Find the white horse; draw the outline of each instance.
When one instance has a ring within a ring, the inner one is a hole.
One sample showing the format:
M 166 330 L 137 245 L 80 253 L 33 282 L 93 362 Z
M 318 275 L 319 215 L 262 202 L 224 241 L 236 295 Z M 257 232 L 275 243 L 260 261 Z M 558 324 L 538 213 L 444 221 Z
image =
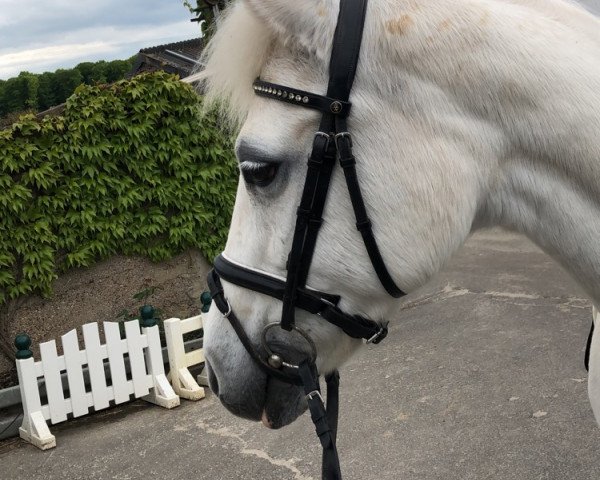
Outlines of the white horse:
M 396 283 L 405 291 L 415 290 L 437 272 L 475 229 L 499 225 L 524 233 L 568 269 L 600 307 L 600 20 L 577 5 L 563 0 L 370 0 L 359 65 L 350 100 L 353 104 L 348 127 L 353 133 L 359 179 L 382 255 Z M 255 96 L 251 84 L 256 77 L 322 94 L 326 92 L 329 59 L 340 0 L 244 0 L 236 3 L 224 17 L 205 57 L 206 99 L 218 102 L 240 130 L 236 148 L 241 170 L 247 177 L 258 176 L 262 186 L 240 180 L 226 253 L 234 261 L 283 276 L 306 169 L 306 161 L 320 114 Z M 374 273 L 358 231 L 340 168 L 334 174 L 308 282 L 313 288 L 342 295 L 342 310 L 360 313 L 375 320 L 391 315 L 397 302 L 386 295 Z M 248 355 L 229 324 L 214 307 L 205 320 L 205 349 L 211 384 L 223 404 L 233 412 L 275 428 L 290 423 L 307 408 L 299 389 L 266 377 Z M 361 344 L 330 324 L 299 310 L 296 320 L 317 343 L 319 372 L 326 373 L 340 366 Z M 225 282 L 225 292 L 249 336 L 258 343 L 263 325 L 280 319 L 281 302 Z M 600 329 L 596 329 L 589 385 L 590 397 L 596 417 L 600 422 Z

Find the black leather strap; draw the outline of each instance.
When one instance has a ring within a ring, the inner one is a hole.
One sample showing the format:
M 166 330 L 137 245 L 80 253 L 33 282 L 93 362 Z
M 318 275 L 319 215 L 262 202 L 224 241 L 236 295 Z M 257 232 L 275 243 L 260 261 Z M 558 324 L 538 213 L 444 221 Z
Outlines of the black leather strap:
M 318 378 L 318 374 L 313 364 L 305 362 L 300 364 L 299 372 L 304 388 L 311 417 L 323 449 L 322 466 L 322 478 L 326 480 L 341 480 L 342 478 L 336 444 L 337 418 L 339 401 L 338 400 L 339 394 L 337 390 L 339 384 L 334 381 L 328 382 L 327 400 L 328 408 L 326 411 L 322 398 Z
M 348 190 L 355 215 L 357 229 L 361 235 L 371 262 L 378 277 L 382 285 L 389 295 L 395 298 L 403 297 L 405 294 L 397 285 L 392 278 L 386 266 L 379 249 L 372 228 L 372 224 L 368 216 L 360 187 L 356 170 L 356 160 L 353 154 L 352 147 L 352 140 L 350 135 L 344 128 L 345 122 L 338 121 L 338 128 L 344 129 L 336 135 L 335 141 L 338 154 L 339 162 L 343 170 Z
M 221 254 L 214 261 L 214 268 L 220 277 L 236 285 L 282 300 L 284 294 L 285 284 L 285 280 L 266 273 L 251 269 L 229 260 Z M 336 306 L 340 300 L 339 296 L 311 289 L 302 289 L 298 295 L 298 306 L 303 309 L 311 313 L 316 314 L 323 310 L 328 305 Z
M 334 37 L 329 69 L 329 75 L 328 96 L 348 101 L 353 84 L 360 54 L 368 0 L 341 0 L 337 26 Z
M 306 276 L 303 272 L 308 272 L 314 251 L 314 246 L 322 221 L 322 216 L 332 171 L 335 164 L 335 150 L 330 135 L 325 133 L 333 123 L 332 117 L 324 115 L 320 127 L 320 131 L 314 136 L 313 147 L 308 163 L 307 173 L 300 204 L 297 210 L 297 215 L 292 242 L 287 264 L 287 273 L 285 291 L 283 299 L 281 325 L 283 329 L 290 330 L 295 323 L 295 309 L 297 298 L 297 290 L 305 286 Z
M 589 373 L 589 363 L 591 351 L 591 348 L 595 326 L 595 324 L 593 320 L 591 327 L 588 337 L 586 345 L 586 347 L 584 359 L 584 364 L 585 368 Z
M 253 343 L 247 335 L 239 319 L 232 310 L 230 305 L 225 296 L 218 274 L 213 269 L 208 276 L 207 281 L 210 292 L 215 305 L 232 326 L 236 334 L 247 351 L 255 363 L 267 374 L 285 382 L 299 385 L 303 384 L 297 373 L 293 371 L 288 371 L 271 367 L 260 352 L 256 348 Z
M 345 333 L 353 338 L 364 339 L 371 343 L 377 344 L 387 336 L 387 322 L 377 322 L 358 315 L 351 315 L 344 312 L 337 306 L 340 297 L 306 288 L 296 290 L 297 296 L 295 306 L 313 314 L 317 314 L 330 323 L 342 329 Z M 282 300 L 286 285 L 285 281 L 277 277 L 250 269 L 232 262 L 221 255 L 214 260 L 214 270 L 209 273 L 208 280 L 209 288 L 219 310 L 226 316 L 230 309 L 229 304 L 224 295 L 219 276 L 233 284 Z M 249 340 L 244 344 L 247 349 L 255 350 Z M 244 332 L 243 336 L 247 337 Z
M 254 90 L 257 95 L 276 99 L 288 103 L 318 110 L 326 114 L 348 116 L 352 105 L 349 102 L 326 96 L 316 94 L 290 87 L 264 81 L 259 78 L 253 84 Z

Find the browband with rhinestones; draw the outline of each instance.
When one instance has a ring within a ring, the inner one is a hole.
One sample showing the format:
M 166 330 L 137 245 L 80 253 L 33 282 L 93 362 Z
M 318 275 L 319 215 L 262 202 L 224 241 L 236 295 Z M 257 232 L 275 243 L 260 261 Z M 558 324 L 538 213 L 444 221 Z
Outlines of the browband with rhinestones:
M 318 110 L 324 113 L 332 114 L 338 116 L 347 117 L 350 111 L 351 103 L 320 95 L 264 81 L 257 79 L 253 84 L 253 88 L 256 94 L 262 96 L 272 98 L 292 104 L 298 105 Z

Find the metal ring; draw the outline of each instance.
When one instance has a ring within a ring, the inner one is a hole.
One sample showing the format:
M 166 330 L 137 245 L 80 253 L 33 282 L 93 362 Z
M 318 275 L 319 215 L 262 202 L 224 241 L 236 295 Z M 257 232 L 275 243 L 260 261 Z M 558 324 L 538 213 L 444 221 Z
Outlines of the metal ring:
M 317 355 L 317 351 L 316 346 L 310 336 L 303 330 L 297 326 L 293 326 L 291 330 L 296 332 L 306 341 L 309 346 L 311 350 L 311 360 L 312 362 L 316 361 Z M 282 325 L 278 322 L 274 322 L 269 324 L 265 326 L 262 333 L 261 340 L 262 345 L 266 352 L 269 357 L 276 355 L 269 347 L 267 341 L 267 334 L 269 330 L 276 327 L 280 327 Z M 295 369 L 299 369 L 299 365 L 292 364 L 282 361 L 282 366 Z
M 222 315 L 226 318 L 228 318 L 232 312 L 232 308 L 228 300 L 224 300 L 227 302 L 228 310 L 226 313 L 222 313 Z

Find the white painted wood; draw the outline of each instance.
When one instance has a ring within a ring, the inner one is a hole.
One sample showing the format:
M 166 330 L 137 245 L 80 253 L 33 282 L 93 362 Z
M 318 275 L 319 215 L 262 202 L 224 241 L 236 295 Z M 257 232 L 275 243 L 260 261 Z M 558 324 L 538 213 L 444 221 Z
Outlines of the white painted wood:
M 133 385 L 127 379 L 123 353 L 124 354 L 127 343 L 122 341 L 120 331 L 119 323 L 115 322 L 103 322 L 105 334 L 107 351 L 111 376 L 113 392 L 113 400 L 118 404 L 128 401 L 133 391 Z
M 188 367 L 185 364 L 185 349 L 183 339 L 182 321 L 177 318 L 171 318 L 163 322 L 167 347 L 170 369 L 173 371 L 177 371 L 184 367 Z M 171 378 L 171 381 L 176 391 L 175 378 Z
M 50 419 L 53 424 L 67 420 L 67 411 L 65 408 L 65 401 L 61 378 L 61 368 L 59 367 L 58 356 L 56 348 L 56 342 L 53 340 L 40 344 L 41 361 L 44 371 L 44 379 L 48 400 L 48 404 L 50 408 Z
M 185 334 L 190 332 L 196 330 L 203 328 L 202 315 L 191 317 L 187 319 L 180 321 L 182 326 L 182 333 Z
M 138 398 L 147 395 L 149 392 L 147 385 L 146 376 L 147 375 L 143 349 L 143 343 L 138 320 L 125 322 L 125 329 L 128 347 L 130 366 L 135 397 Z
M 82 326 L 85 350 L 79 350 L 77 332 L 73 330 L 62 336 L 64 356 L 58 356 L 54 340 L 40 344 L 42 361 L 36 363 L 33 358 L 16 361 L 24 413 L 24 418 L 20 430 L 21 437 L 42 449 L 50 448 L 56 445 L 55 438 L 48 429 L 47 420 L 57 423 L 66 420 L 69 412 L 76 416 L 86 415 L 91 407 L 98 410 L 108 407 L 111 401 L 121 403 L 130 399 L 131 394 L 167 408 L 172 408 L 180 404 L 180 400 L 165 376 L 159 332 L 157 326 L 145 328 L 142 335 L 137 319 L 125 323 L 126 339 L 121 339 L 119 325 L 113 322 L 104 322 L 106 345 L 101 345 L 98 326 L 95 322 Z M 41 405 L 37 377 L 44 377 L 49 401 L 47 405 Z M 60 373 L 65 369 L 69 385 L 70 398 L 64 398 Z M 82 368 L 87 363 L 92 391 L 86 392 Z M 112 387 L 108 387 L 104 370 L 104 358 L 109 360 Z M 132 379 L 127 380 L 124 353 L 129 355 Z M 186 387 L 194 383 L 185 367 L 182 376 Z
M 102 349 L 100 342 L 98 327 L 97 323 L 89 323 L 82 326 L 86 355 L 86 359 L 88 366 L 92 393 L 94 401 L 94 410 L 100 410 L 109 407 L 108 391 L 104 369 L 103 359 L 106 358 L 106 348 Z
M 201 315 L 183 320 L 176 318 L 169 319 L 164 322 L 165 335 L 167 343 L 167 348 L 170 368 L 169 377 L 174 390 L 179 396 L 191 400 L 198 400 L 205 397 L 205 393 L 203 388 L 199 386 L 190 373 L 187 367 L 204 362 L 204 356 L 202 348 L 186 354 L 183 339 L 183 334 L 202 328 L 202 318 Z
M 51 434 L 47 425 L 46 420 L 40 411 L 32 412 L 28 417 L 24 417 L 23 425 L 20 427 L 19 432 L 21 438 L 39 448 L 45 450 L 56 446 L 56 441 L 54 435 Z
M 179 396 L 175 392 L 166 378 L 164 371 L 164 367 L 158 326 L 155 326 L 147 328 L 143 328 L 143 332 L 148 342 L 148 347 L 146 351 L 146 359 L 149 373 L 153 382 L 153 390 L 150 395 L 144 397 L 146 400 L 159 405 L 165 408 L 174 408 L 180 404 Z
M 180 397 L 174 392 L 165 375 L 160 375 L 152 377 L 154 380 L 154 387 L 148 395 L 143 397 L 144 400 L 158 405 L 164 408 L 170 409 L 180 405 Z
M 199 364 L 205 362 L 205 358 L 203 349 L 198 349 L 189 352 L 185 355 L 186 361 L 185 366 L 188 367 Z
M 160 341 L 160 336 L 158 326 L 155 326 L 147 328 L 142 328 L 143 332 L 147 339 L 148 343 L 148 348 L 146 351 L 146 356 L 148 367 L 148 373 L 153 376 L 164 375 L 164 367 L 162 355 L 162 349 Z
M 64 354 L 64 358 L 69 387 L 69 394 L 70 410 L 75 418 L 87 414 L 89 410 L 86 390 L 83 373 L 81 357 L 76 329 L 69 332 L 62 336 L 62 342 Z
M 29 359 L 16 360 L 17 371 L 20 390 L 24 415 L 24 419 L 28 418 L 30 414 L 37 411 L 41 411 L 41 401 L 37 381 L 36 363 L 33 358 L 27 358 Z

